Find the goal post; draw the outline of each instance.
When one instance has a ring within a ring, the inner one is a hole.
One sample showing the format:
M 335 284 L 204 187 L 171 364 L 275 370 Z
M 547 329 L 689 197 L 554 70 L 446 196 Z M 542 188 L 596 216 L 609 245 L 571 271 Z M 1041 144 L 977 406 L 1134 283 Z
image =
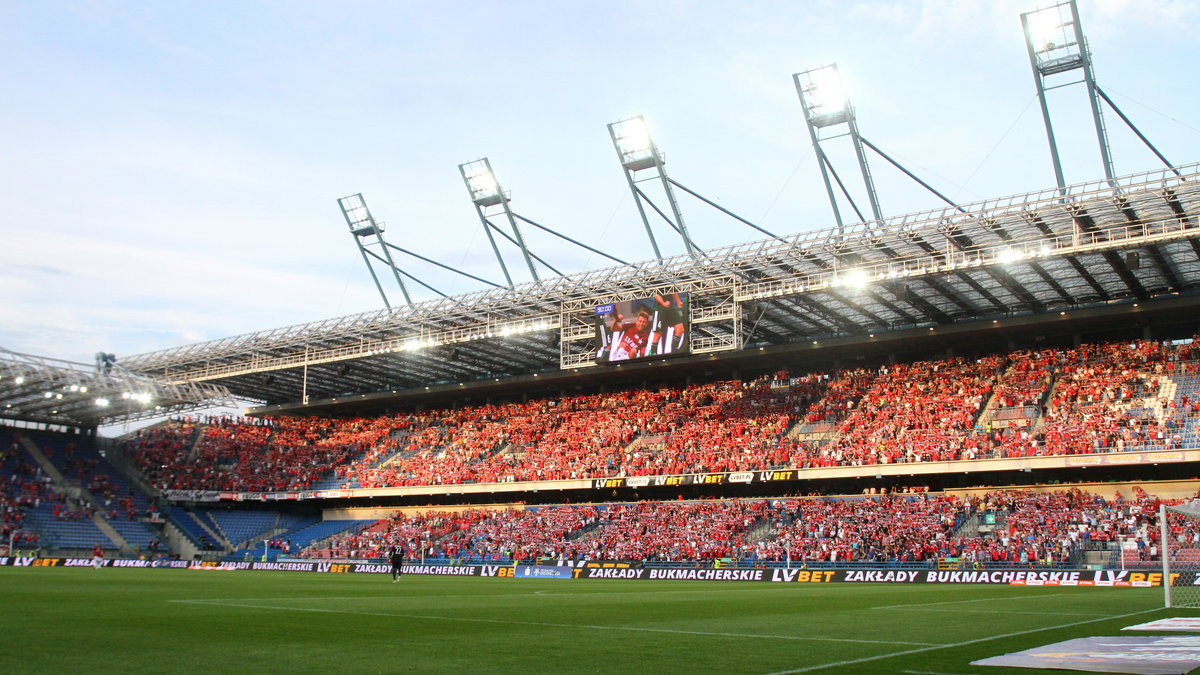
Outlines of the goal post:
M 1159 518 L 1164 597 L 1164 607 L 1200 608 L 1200 499 L 1174 506 L 1160 505 Z

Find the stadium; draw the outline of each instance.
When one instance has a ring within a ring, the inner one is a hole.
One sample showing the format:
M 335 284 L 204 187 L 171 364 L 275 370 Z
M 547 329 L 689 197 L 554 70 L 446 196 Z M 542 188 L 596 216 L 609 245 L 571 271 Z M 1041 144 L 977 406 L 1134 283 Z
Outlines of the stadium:
M 793 75 L 834 225 L 792 234 L 774 234 L 670 178 L 664 157 L 640 116 L 609 124 L 610 138 L 655 257 L 629 263 L 517 214 L 486 158 L 458 167 L 507 284 L 422 300 L 402 255 L 359 193 L 337 200 L 355 245 L 385 308 L 120 357 L 102 351 L 91 364 L 0 349 L 0 450 L 5 503 L 0 574 L 13 650 L 0 658 L 7 669 L 208 672 L 215 668 L 308 671 L 359 668 L 429 672 L 997 672 L 998 667 L 1182 673 L 1200 665 L 1196 646 L 1171 630 L 1193 630 L 1200 599 L 1200 164 L 1170 164 L 1094 79 L 1075 0 L 1021 15 L 1058 185 L 1011 196 L 955 203 L 861 135 L 846 94 L 829 99 L 836 65 Z M 1044 91 L 1063 73 L 1087 90 L 1102 172 L 1087 182 L 1065 181 Z M 931 211 L 886 216 L 878 203 L 866 149 L 945 203 Z M 701 249 L 690 236 L 678 196 L 691 196 L 757 232 L 753 241 Z M 611 260 L 608 266 L 562 274 L 527 245 L 521 231 L 539 229 Z M 1162 167 L 1131 174 L 1116 174 L 1106 138 L 1122 123 L 1161 161 Z M 1153 640 L 1095 657 L 1096 642 L 1077 648 L 1079 659 L 982 662 L 1071 640 Z M 1114 670 L 1156 649 L 1173 670 Z M 1153 624 L 1154 638 L 1114 637 L 1132 625 L 1191 619 L 1190 629 Z M 834 165 L 834 143 L 849 143 L 851 170 Z M 512 247 L 531 278 L 524 282 L 499 245 Z M 1055 15 L 1052 37 L 1036 33 L 1043 12 Z M 138 422 L 136 429 L 112 438 L 100 428 Z

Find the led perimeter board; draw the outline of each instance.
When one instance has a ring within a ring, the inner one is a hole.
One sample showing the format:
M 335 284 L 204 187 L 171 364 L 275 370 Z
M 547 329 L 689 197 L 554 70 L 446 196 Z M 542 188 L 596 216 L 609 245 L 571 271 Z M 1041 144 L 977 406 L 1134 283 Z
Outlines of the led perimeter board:
M 688 293 L 672 293 L 596 306 L 594 313 L 599 348 L 596 357 L 597 364 L 616 363 L 689 354 L 691 350 L 690 340 L 691 332 Z

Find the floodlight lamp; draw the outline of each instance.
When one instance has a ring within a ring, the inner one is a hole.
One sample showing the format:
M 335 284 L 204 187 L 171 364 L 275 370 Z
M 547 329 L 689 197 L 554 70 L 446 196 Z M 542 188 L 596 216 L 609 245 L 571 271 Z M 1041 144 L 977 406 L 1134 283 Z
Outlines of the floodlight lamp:
M 636 170 L 654 165 L 658 154 L 649 133 L 648 128 L 643 117 L 639 115 L 610 125 L 610 129 L 623 166 L 632 170 Z
M 106 407 L 110 405 L 109 399 L 105 398 L 95 398 L 95 404 L 99 407 Z
M 859 289 L 864 288 L 870 281 L 868 274 L 864 271 L 859 269 L 852 269 L 842 274 L 841 278 L 841 282 L 852 288 Z
M 467 184 L 472 201 L 481 206 L 493 206 L 499 204 L 503 201 L 502 191 L 488 160 L 486 158 L 460 165 L 460 169 Z
M 473 198 L 479 198 L 490 197 L 498 195 L 499 191 L 498 183 L 493 173 L 489 171 L 484 171 L 468 176 L 468 182 L 471 187 Z
M 1061 4 L 1055 6 L 1034 11 L 1022 15 L 1026 22 L 1027 30 L 1027 37 L 1035 53 L 1041 54 L 1068 47 L 1074 44 L 1074 38 L 1071 19 L 1064 17 L 1062 11 L 1065 5 Z
M 18 375 L 14 380 L 17 385 L 22 385 L 25 381 L 25 380 L 24 376 L 23 376 Z
M 812 73 L 811 85 L 809 91 L 813 98 L 813 106 L 831 109 L 836 109 L 844 107 L 847 100 L 847 95 L 844 83 L 836 66 L 829 66 Z
M 1011 263 L 1023 259 L 1025 256 L 1023 251 L 1018 249 L 1004 248 L 997 254 L 997 258 L 1000 263 L 1005 264 Z
M 817 127 L 829 126 L 847 121 L 851 117 L 847 87 L 835 63 L 800 74 L 807 77 L 807 84 L 802 86 L 802 97 L 810 122 Z

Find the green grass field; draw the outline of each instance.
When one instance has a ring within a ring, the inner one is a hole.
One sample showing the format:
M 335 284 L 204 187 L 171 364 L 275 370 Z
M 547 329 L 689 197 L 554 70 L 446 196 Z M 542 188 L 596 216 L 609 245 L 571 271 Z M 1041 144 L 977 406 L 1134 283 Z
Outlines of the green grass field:
M 552 580 L 405 576 L 396 584 L 386 575 L 345 575 L 275 572 L 1 567 L 0 572 L 0 673 L 191 672 L 665 673 L 765 673 L 837 672 L 966 673 L 1035 672 L 970 666 L 972 660 L 1078 637 L 1116 635 L 1122 627 L 1166 616 L 1189 616 L 1197 612 L 1161 610 L 1162 589 L 841 584 L 821 585 L 750 583 Z

